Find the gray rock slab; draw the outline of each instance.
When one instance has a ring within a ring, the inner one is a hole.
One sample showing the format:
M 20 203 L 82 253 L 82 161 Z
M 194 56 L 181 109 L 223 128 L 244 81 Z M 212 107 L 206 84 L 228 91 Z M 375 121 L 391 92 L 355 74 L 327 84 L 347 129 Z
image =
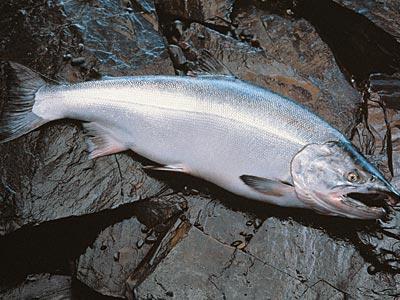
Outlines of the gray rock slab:
M 0 299 L 41 299 L 45 300 L 58 299 L 56 300 L 70 299 L 72 298 L 71 283 L 71 277 L 69 276 L 56 275 L 44 274 L 29 275 L 26 280 L 18 286 L 5 292 L 0 292 Z
M 182 242 L 177 245 L 155 270 L 137 289 L 138 299 L 165 298 L 168 293 L 179 299 L 293 299 L 307 292 L 307 286 L 297 279 L 290 276 L 252 256 L 216 240 L 197 229 L 193 228 Z M 173 272 L 174 268 L 179 268 L 180 272 Z M 317 294 L 309 292 L 313 297 Z
M 353 1 L 345 0 L 333 0 L 336 2 L 347 8 L 351 9 L 357 13 L 365 16 L 373 22 L 392 35 L 400 42 L 400 2 L 395 0 L 357 0 Z
M 382 273 L 374 275 L 368 274 L 368 266 L 353 245 L 347 242 L 331 238 L 322 230 L 302 226 L 298 223 L 290 220 L 284 221 L 274 218 L 269 218 L 264 223 L 246 248 L 247 252 L 291 276 L 300 280 L 315 291 L 324 299 L 330 298 L 328 294 L 324 294 L 327 286 L 333 288 L 344 296 L 357 299 L 372 297 L 390 299 L 390 294 L 398 293 L 400 287 L 398 283 L 398 275 L 394 276 Z
M 177 218 L 183 213 L 187 206 L 185 199 L 175 195 L 171 195 L 137 202 L 136 213 L 138 217 L 134 217 L 115 224 L 102 231 L 96 239 L 77 260 L 76 265 L 76 278 L 87 286 L 99 293 L 108 296 L 124 298 L 129 291 L 125 285 L 128 279 L 150 254 L 172 226 Z
M 116 297 L 123 297 L 125 293 L 125 283 L 127 279 L 143 259 L 152 245 L 145 242 L 147 235 L 140 230 L 143 226 L 136 218 L 132 218 L 114 225 L 101 232 L 96 240 L 79 259 L 77 263 L 77 279 L 81 281 L 94 290 L 104 295 Z
M 194 227 L 189 232 L 186 236 L 136 289 L 138 299 L 166 298 L 167 293 L 179 299 L 329 299 L 342 299 L 346 297 L 361 299 L 390 299 L 399 291 L 398 278 L 384 274 L 376 275 L 368 275 L 366 264 L 351 244 L 341 241 L 336 241 L 328 237 L 321 231 L 304 227 L 295 222 L 283 222 L 272 218 L 266 221 L 244 251 L 239 250 L 217 240 Z
M 174 0 L 157 0 L 155 1 L 159 11 L 166 15 L 172 16 L 177 19 L 181 19 L 183 21 L 188 21 L 218 25 L 229 27 L 231 22 L 231 15 L 235 0 L 190 0 L 186 1 Z

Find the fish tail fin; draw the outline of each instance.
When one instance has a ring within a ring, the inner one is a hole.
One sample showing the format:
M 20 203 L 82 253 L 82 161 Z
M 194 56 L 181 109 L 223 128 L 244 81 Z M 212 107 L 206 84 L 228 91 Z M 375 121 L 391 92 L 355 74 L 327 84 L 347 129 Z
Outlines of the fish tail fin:
M 26 67 L 14 62 L 8 62 L 9 69 L 6 80 L 7 86 L 7 90 L 5 102 L 0 104 L 0 144 L 17 138 L 25 134 L 46 123 L 46 121 L 34 113 L 32 111 L 35 100 L 35 96 L 40 87 L 46 85 L 45 81 L 36 73 Z

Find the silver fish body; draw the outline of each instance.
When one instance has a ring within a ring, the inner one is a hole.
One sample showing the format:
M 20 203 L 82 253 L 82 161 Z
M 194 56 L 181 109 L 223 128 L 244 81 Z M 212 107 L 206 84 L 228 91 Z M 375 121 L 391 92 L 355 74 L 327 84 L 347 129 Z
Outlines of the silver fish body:
M 308 110 L 281 96 L 238 80 L 209 77 L 190 78 L 186 77 L 148 76 L 82 83 L 70 86 L 54 86 L 41 88 L 36 96 L 33 112 L 44 119 L 51 120 L 66 118 L 76 119 L 95 123 L 106 129 L 120 147 L 131 150 L 162 165 L 181 166 L 187 173 L 210 181 L 236 194 L 284 206 L 303 206 L 303 202 L 293 199 L 284 199 L 258 193 L 240 180 L 240 176 L 245 174 L 291 182 L 290 165 L 291 159 L 306 145 L 312 143 L 321 143 L 332 140 L 344 139 L 343 135 Z
M 182 77 L 172 76 L 150 76 L 128 77 L 55 86 L 46 84 L 32 71 L 15 63 L 10 63 L 20 81 L 11 89 L 10 103 L 5 105 L 5 112 L 0 120 L 0 140 L 7 141 L 14 139 L 50 121 L 65 118 L 81 120 L 92 138 L 88 140 L 91 158 L 114 153 L 129 149 L 161 165 L 153 169 L 182 172 L 205 179 L 235 194 L 281 206 L 310 208 L 324 214 L 367 219 L 383 217 L 385 211 L 380 207 L 369 207 L 347 195 L 376 192 L 398 198 L 399 194 L 371 164 L 362 157 L 342 134 L 309 110 L 291 100 L 270 91 L 233 78 L 220 76 Z

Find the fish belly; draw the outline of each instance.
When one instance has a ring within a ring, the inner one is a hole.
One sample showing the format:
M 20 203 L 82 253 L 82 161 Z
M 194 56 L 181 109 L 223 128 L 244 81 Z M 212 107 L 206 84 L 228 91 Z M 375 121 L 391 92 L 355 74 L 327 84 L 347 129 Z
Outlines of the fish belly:
M 116 140 L 122 143 L 135 152 L 151 160 L 163 165 L 178 165 L 183 166 L 187 173 L 207 180 L 229 191 L 246 197 L 284 206 L 303 206 L 297 198 L 291 199 L 279 199 L 259 193 L 244 184 L 240 177 L 245 174 L 279 180 L 290 181 L 290 163 L 291 159 L 299 149 L 297 145 L 293 145 L 282 140 L 273 135 L 260 131 L 238 122 L 228 116 L 225 118 L 205 113 L 200 113 L 137 105 L 132 105 L 128 108 L 114 109 L 113 115 L 117 122 L 107 117 L 97 118 L 97 122 L 108 129 Z

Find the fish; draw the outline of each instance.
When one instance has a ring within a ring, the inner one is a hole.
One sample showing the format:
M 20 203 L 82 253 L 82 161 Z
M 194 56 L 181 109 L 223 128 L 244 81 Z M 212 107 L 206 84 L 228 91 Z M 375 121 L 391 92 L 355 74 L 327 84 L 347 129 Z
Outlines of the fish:
M 400 194 L 378 169 L 369 162 L 344 135 L 316 114 L 293 100 L 230 75 L 223 76 L 219 75 L 177 76 L 153 75 L 109 78 L 72 84 L 50 84 L 34 71 L 15 62 L 9 62 L 9 81 L 8 94 L 0 119 L 0 142 L 5 143 L 18 138 L 51 121 L 62 119 L 80 120 L 86 133 L 90 160 L 130 149 L 155 163 L 144 168 L 156 171 L 184 173 L 209 181 L 230 192 L 249 199 L 285 207 L 306 208 L 323 215 L 357 219 L 383 219 L 393 206 L 399 203 Z

